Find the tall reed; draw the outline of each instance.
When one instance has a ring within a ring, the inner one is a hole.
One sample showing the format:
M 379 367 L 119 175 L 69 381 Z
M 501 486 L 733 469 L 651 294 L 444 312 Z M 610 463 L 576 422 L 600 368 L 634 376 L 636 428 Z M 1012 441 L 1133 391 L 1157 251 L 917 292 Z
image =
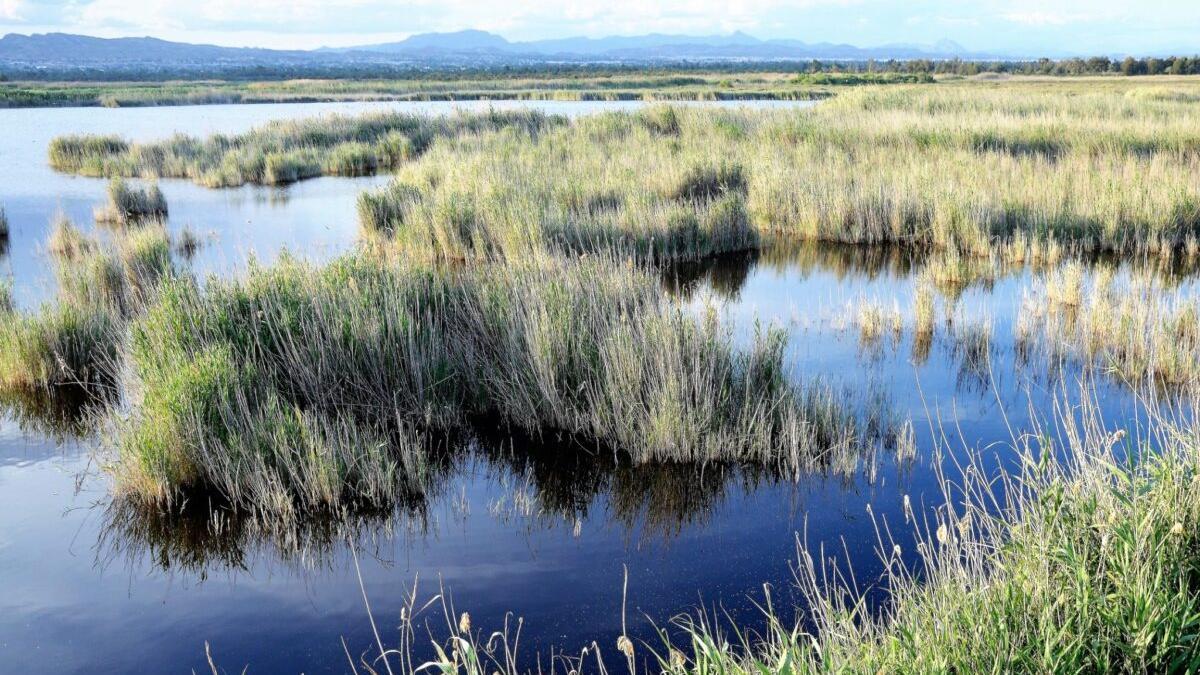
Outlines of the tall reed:
M 213 489 L 236 505 L 285 517 L 364 501 L 387 503 L 396 496 L 381 488 L 415 461 L 425 433 L 468 428 L 483 418 L 535 434 L 560 433 L 628 454 L 634 462 L 739 460 L 777 465 L 794 472 L 829 461 L 831 454 L 853 452 L 857 431 L 848 407 L 822 387 L 792 384 L 783 366 L 783 333 L 765 329 L 746 350 L 735 348 L 729 331 L 712 316 L 698 320 L 669 305 L 651 273 L 597 257 L 576 262 L 544 257 L 523 262 L 444 268 L 362 253 L 321 268 L 292 260 L 253 270 L 243 282 L 209 281 L 203 290 L 184 279 L 166 284 L 157 302 L 133 325 L 130 357 L 137 405 L 119 442 L 118 487 L 126 493 L 153 503 L 170 502 L 196 489 Z

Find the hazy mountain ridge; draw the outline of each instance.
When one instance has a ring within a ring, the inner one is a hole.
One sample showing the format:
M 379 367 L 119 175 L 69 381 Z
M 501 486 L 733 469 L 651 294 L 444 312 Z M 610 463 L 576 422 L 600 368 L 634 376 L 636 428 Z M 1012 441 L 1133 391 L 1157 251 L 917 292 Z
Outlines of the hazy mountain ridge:
M 529 41 L 509 41 L 500 36 L 482 31 L 469 30 L 450 33 L 426 33 L 396 42 L 361 46 L 335 50 L 344 53 L 359 51 L 372 53 L 409 54 L 436 51 L 447 53 L 491 52 L 527 56 L 613 58 L 622 59 L 757 58 L 945 58 L 973 56 L 954 41 L 943 40 L 935 45 L 889 45 L 865 48 L 847 44 L 818 43 L 813 44 L 791 39 L 763 40 L 742 32 L 720 35 L 695 35 L 649 34 L 636 36 L 576 37 Z
M 652 34 L 636 36 L 576 37 L 531 41 L 512 41 L 485 31 L 469 30 L 450 33 L 424 33 L 396 42 L 334 49 L 280 50 L 261 48 L 239 48 L 175 42 L 149 37 L 101 38 L 61 33 L 27 35 L 9 34 L 0 39 L 0 63 L 28 67 L 125 67 L 135 65 L 177 66 L 195 64 L 255 65 L 259 64 L 426 63 L 501 64 L 505 63 L 610 61 L 614 62 L 778 60 L 799 59 L 984 58 L 985 54 L 972 54 L 948 39 L 930 46 L 902 44 L 863 48 L 847 44 L 815 43 L 781 39 L 764 40 L 739 32 L 723 35 L 686 35 Z

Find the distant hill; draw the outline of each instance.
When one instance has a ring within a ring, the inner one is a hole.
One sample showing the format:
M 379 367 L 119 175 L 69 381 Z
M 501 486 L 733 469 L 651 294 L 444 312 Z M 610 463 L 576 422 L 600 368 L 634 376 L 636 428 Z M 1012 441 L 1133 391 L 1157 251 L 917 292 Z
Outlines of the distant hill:
M 744 33 L 701 36 L 658 34 L 594 38 L 580 37 L 533 41 L 511 41 L 486 31 L 468 30 L 456 32 L 419 34 L 397 42 L 336 49 L 290 50 L 224 47 L 213 45 L 173 42 L 150 37 L 136 37 L 108 39 L 60 33 L 28 35 L 10 34 L 0 38 L 0 68 L 29 72 L 43 69 L 69 72 L 86 69 L 117 72 L 140 70 L 210 71 L 223 68 L 342 68 L 359 64 L 395 65 L 416 68 L 429 66 L 484 67 L 512 64 L 566 63 L 635 64 L 662 62 L 719 62 L 828 59 L 994 58 L 987 55 L 970 53 L 949 39 L 930 46 L 901 44 L 865 48 L 846 44 L 808 43 L 797 40 L 762 40 Z
M 563 59 L 568 60 L 591 59 L 626 61 L 678 59 L 795 59 L 799 58 L 854 59 L 883 58 L 948 58 L 973 56 L 954 41 L 943 40 L 934 45 L 888 45 L 866 48 L 845 44 L 816 43 L 811 44 L 796 40 L 762 40 L 742 32 L 725 35 L 696 36 L 663 34 L 593 38 L 577 37 L 535 41 L 511 42 L 495 34 L 473 30 L 450 33 L 419 34 L 402 41 L 333 50 L 341 53 L 362 52 L 398 55 L 452 56 L 474 53 Z
M 112 64 L 124 62 L 142 62 L 181 63 L 207 61 L 248 62 L 311 59 L 311 53 L 303 51 L 287 51 L 256 48 L 233 48 L 210 45 L 173 42 L 150 37 L 138 37 L 109 39 L 62 33 L 31 35 L 9 34 L 0 39 L 0 61 L 33 63 L 57 63 L 64 60 L 92 64 Z

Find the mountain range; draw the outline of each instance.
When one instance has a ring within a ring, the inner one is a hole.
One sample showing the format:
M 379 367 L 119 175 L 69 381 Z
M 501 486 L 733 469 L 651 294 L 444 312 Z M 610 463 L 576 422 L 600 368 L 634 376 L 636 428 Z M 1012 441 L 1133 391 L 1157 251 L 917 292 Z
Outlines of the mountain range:
M 624 61 L 676 59 L 788 59 L 811 58 L 840 59 L 895 58 L 949 58 L 970 56 L 966 49 L 949 39 L 933 45 L 894 44 L 865 48 L 846 44 L 810 43 L 788 39 L 763 40 L 742 32 L 720 35 L 689 35 L 651 34 L 636 36 L 614 36 L 598 38 L 578 37 L 518 42 L 511 42 L 498 35 L 478 30 L 466 30 L 457 32 L 420 34 L 398 42 L 361 46 L 332 51 L 381 53 L 401 55 L 432 55 L 443 53 L 509 54 L 517 56 L 570 59 L 581 58 Z
M 27 35 L 9 34 L 0 39 L 0 64 L 28 68 L 119 68 L 139 66 L 179 67 L 196 66 L 251 66 L 268 64 L 329 65 L 361 63 L 387 63 L 417 65 L 483 65 L 543 63 L 637 63 L 683 61 L 750 61 L 828 59 L 988 58 L 992 55 L 970 53 L 958 44 L 945 39 L 933 45 L 896 44 L 871 47 L 781 39 L 763 40 L 741 32 L 702 36 L 656 34 L 594 38 L 580 37 L 531 41 L 511 41 L 490 32 L 467 30 L 457 32 L 417 34 L 399 42 L 312 50 L 281 50 L 258 48 L 238 48 L 174 42 L 148 37 L 110 39 L 60 33 Z

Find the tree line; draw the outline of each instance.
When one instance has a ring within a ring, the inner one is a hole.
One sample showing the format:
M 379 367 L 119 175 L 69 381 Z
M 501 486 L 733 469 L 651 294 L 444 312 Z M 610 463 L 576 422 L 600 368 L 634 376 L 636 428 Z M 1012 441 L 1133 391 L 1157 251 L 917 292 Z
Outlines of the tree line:
M 417 65 L 412 63 L 270 64 L 223 64 L 156 66 L 146 64 L 98 67 L 36 67 L 0 64 L 0 81 L 110 81 L 155 82 L 167 80 L 222 79 L 236 81 L 265 81 L 301 78 L 326 79 L 387 79 L 400 78 L 449 80 L 524 77 L 598 77 L 629 74 L 794 72 L 803 75 L 851 73 L 902 74 L 922 76 L 945 75 L 971 76 L 985 73 L 1062 76 L 1111 74 L 1130 76 L 1170 74 L 1175 75 L 1200 75 L 1200 56 L 1176 56 L 1115 59 L 1100 56 L 1087 58 L 1016 60 L 934 59 L 842 60 L 782 60 L 747 62 L 697 62 L 689 61 L 615 64 L 559 63 L 468 65 Z

